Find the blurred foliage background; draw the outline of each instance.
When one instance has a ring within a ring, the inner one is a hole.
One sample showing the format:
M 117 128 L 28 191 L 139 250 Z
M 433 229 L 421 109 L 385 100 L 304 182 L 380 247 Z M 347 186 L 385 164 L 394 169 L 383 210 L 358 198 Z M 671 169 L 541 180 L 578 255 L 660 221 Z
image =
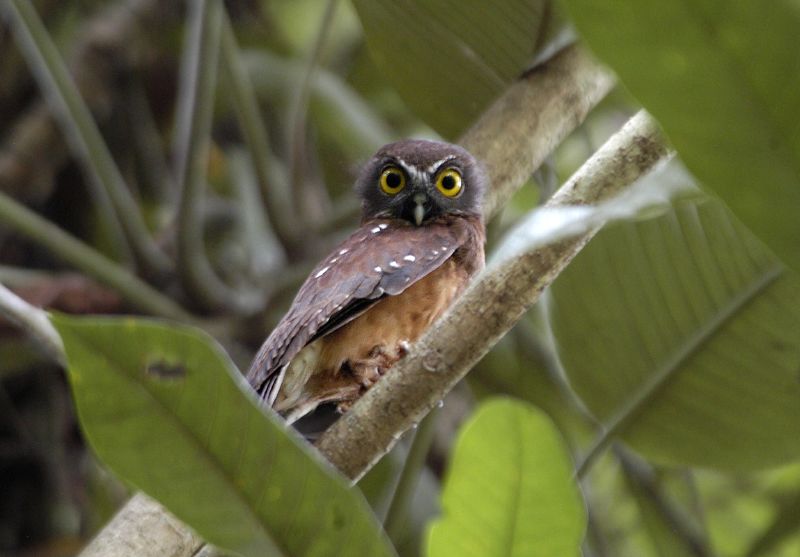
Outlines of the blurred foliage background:
M 427 524 L 440 514 L 440 496 L 458 427 L 489 395 L 508 395 L 533 403 L 551 418 L 579 463 L 580 482 L 588 513 L 584 556 L 792 556 L 800 554 L 800 287 L 795 270 L 800 105 L 796 98 L 800 61 L 790 39 L 800 17 L 787 1 L 757 19 L 707 0 L 697 13 L 646 13 L 609 25 L 619 14 L 579 0 L 557 5 L 546 0 L 463 1 L 327 0 L 229 0 L 209 17 L 177 1 L 136 0 L 4 1 L 0 34 L 0 282 L 36 306 L 74 314 L 145 314 L 197 324 L 219 339 L 241 369 L 281 315 L 312 265 L 356 225 L 359 209 L 350 190 L 360 163 L 385 142 L 409 136 L 456 140 L 519 75 L 577 37 L 574 26 L 619 74 L 622 82 L 566 141 L 490 224 L 487 253 L 644 104 L 659 119 L 692 173 L 725 202 L 700 191 L 678 161 L 649 179 L 678 181 L 690 192 L 605 229 L 558 280 L 549 295 L 488 355 L 446 401 L 431 429 L 432 443 L 404 518 L 389 531 L 400 555 L 422 555 Z M 51 363 L 10 323 L 0 320 L 0 555 L 74 555 L 129 496 L 128 489 L 99 464 L 82 438 L 63 371 Z M 400 446 L 358 484 L 380 517 L 389 506 L 408 444 Z M 59 76 L 63 58 L 92 119 Z M 783 65 L 761 73 L 749 70 L 777 52 Z M 747 46 L 751 37 L 771 34 L 764 47 Z M 728 105 L 742 117 L 731 121 Z

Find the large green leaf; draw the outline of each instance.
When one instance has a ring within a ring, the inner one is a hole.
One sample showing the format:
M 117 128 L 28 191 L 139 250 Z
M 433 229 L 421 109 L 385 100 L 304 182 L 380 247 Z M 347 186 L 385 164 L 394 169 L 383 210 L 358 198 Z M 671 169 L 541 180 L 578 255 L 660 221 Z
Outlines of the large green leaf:
M 495 399 L 481 405 L 460 433 L 442 496 L 443 517 L 432 524 L 427 541 L 427 557 L 543 557 L 579 555 L 586 519 L 581 496 L 573 477 L 573 468 L 570 457 L 558 432 L 545 414 L 528 404 L 508 399 Z
M 775 465 L 800 457 L 800 336 L 800 282 L 717 201 L 683 201 L 658 218 L 609 226 L 588 245 L 554 283 L 551 318 L 561 358 L 570 381 L 582 400 L 601 419 L 618 427 L 627 441 L 648 457 L 664 463 L 700 465 L 730 469 L 750 469 Z
M 248 556 L 395 555 L 362 496 L 334 471 L 328 468 L 283 422 L 264 412 L 225 353 L 209 338 L 194 329 L 151 321 L 113 318 L 71 318 L 56 315 L 52 319 L 65 342 L 71 382 L 81 423 L 94 452 L 118 475 L 154 497 L 211 543 Z
M 737 215 L 790 266 L 800 271 L 800 221 L 797 217 L 800 200 L 800 63 L 797 40 L 800 35 L 800 3 L 795 0 L 748 1 L 736 2 L 721 0 L 629 0 L 625 1 L 566 0 L 575 24 L 594 50 L 616 70 L 624 83 L 662 125 L 689 168 L 707 186 L 721 196 Z
M 552 11 L 550 0 L 503 0 L 499 2 L 486 2 L 482 0 L 408 0 L 400 3 L 395 0 L 353 0 L 364 29 L 369 49 L 376 63 L 410 108 L 441 134 L 451 139 L 463 132 L 497 95 L 530 64 L 537 46 L 547 31 Z

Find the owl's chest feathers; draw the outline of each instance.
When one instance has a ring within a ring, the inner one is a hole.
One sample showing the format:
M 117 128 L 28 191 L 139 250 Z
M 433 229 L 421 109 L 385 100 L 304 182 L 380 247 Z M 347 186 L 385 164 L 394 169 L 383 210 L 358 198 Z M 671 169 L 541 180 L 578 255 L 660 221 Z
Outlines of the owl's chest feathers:
M 450 305 L 466 286 L 474 269 L 467 270 L 455 256 L 398 295 L 384 297 L 357 318 L 331 333 L 316 340 L 302 349 L 293 359 L 287 368 L 282 387 L 275 405 L 276 411 L 291 409 L 298 417 L 322 402 L 329 401 L 352 401 L 358 398 L 364 389 L 365 376 L 377 378 L 402 357 L 404 343 L 415 341 Z

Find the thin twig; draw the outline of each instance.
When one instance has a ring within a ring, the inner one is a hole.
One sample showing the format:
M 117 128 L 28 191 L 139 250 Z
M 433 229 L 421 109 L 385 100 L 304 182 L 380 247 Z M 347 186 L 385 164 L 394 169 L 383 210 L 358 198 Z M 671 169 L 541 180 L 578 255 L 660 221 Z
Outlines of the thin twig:
M 26 207 L 0 192 L 0 222 L 6 225 L 48 249 L 52 254 L 73 266 L 77 269 L 116 290 L 131 304 L 141 310 L 156 315 L 187 322 L 192 321 L 193 317 L 172 300 L 92 248 L 67 233 L 52 223 Z
M 11 22 L 22 51 L 26 56 L 39 84 L 55 111 L 66 138 L 86 170 L 90 182 L 95 185 L 94 190 L 108 231 L 121 247 L 126 245 L 123 238 L 127 237 L 134 251 L 148 270 L 160 274 L 167 273 L 172 263 L 156 245 L 145 224 L 138 206 L 126 184 L 86 104 L 83 100 L 65 65 L 31 3 L 24 0 L 9 0 L 1 5 Z

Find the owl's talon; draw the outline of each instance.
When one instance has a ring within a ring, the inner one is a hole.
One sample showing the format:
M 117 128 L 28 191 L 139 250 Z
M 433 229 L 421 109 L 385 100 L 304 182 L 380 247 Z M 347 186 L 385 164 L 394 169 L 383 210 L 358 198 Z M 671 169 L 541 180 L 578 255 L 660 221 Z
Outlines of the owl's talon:
M 397 348 L 398 356 L 401 358 L 405 356 L 409 353 L 411 348 L 411 344 L 406 340 L 401 340 L 398 344 L 398 350 Z

